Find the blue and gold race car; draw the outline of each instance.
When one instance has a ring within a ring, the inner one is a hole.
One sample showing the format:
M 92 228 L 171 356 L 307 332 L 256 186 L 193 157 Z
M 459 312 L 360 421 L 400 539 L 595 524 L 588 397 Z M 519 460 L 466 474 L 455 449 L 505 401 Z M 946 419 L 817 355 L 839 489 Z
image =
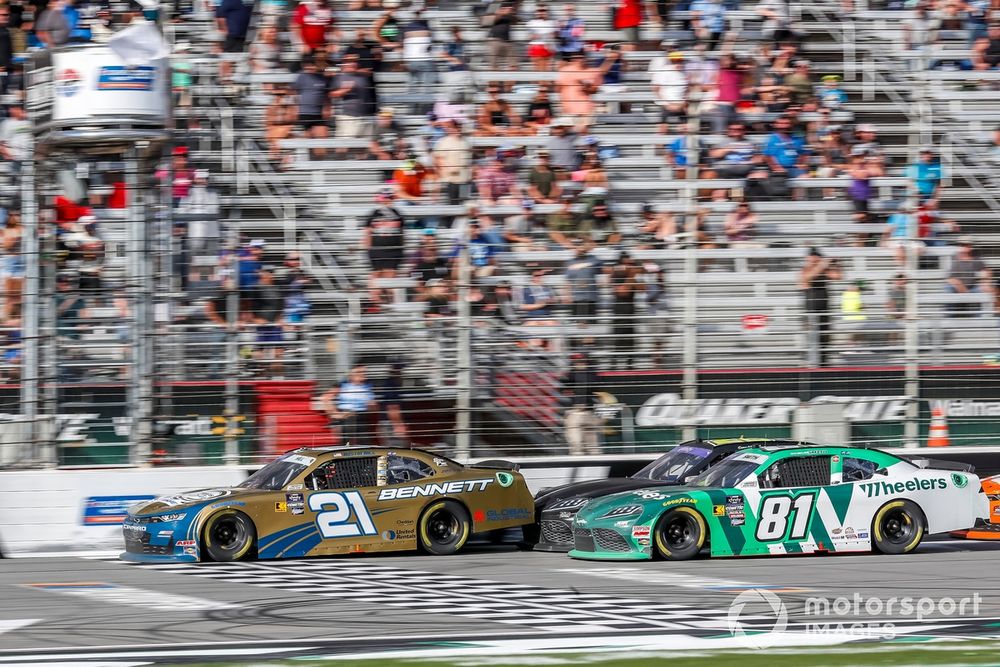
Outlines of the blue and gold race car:
M 340 448 L 295 449 L 265 466 L 236 487 L 199 490 L 160 498 L 130 508 L 123 525 L 126 550 L 122 559 L 145 562 L 295 558 L 303 556 L 420 549 L 431 554 L 451 554 L 460 550 L 472 534 L 525 525 L 533 521 L 534 501 L 516 465 L 500 461 L 467 466 L 423 450 Z

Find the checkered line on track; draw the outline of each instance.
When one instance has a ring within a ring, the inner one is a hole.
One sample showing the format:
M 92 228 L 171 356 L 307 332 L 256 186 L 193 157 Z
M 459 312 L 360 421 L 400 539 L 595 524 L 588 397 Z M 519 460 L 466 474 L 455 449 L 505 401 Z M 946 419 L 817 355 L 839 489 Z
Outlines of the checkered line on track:
M 242 585 L 251 585 L 332 599 L 389 606 L 423 613 L 440 613 L 540 629 L 579 632 L 618 630 L 711 630 L 727 628 L 726 609 L 713 610 L 632 598 L 621 598 L 520 584 L 477 579 L 451 574 L 430 572 L 358 562 L 303 560 L 244 563 L 169 564 L 144 564 L 139 567 Z

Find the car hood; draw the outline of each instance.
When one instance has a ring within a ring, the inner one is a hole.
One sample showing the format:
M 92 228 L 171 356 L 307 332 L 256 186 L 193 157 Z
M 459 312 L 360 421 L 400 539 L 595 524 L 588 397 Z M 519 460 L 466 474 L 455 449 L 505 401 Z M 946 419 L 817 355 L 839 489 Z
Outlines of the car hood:
M 262 493 L 258 490 L 235 487 L 220 487 L 190 491 L 161 497 L 135 506 L 129 509 L 131 515 L 149 515 L 170 512 L 175 510 L 180 511 L 211 502 L 222 501 L 257 493 Z
M 651 485 L 646 485 L 638 488 L 608 495 L 591 500 L 578 512 L 578 517 L 585 519 L 596 519 L 617 508 L 632 505 L 648 506 L 653 504 L 660 505 L 665 501 L 673 498 L 685 496 L 694 491 L 706 491 L 704 487 L 696 487 Z
M 569 484 L 547 490 L 536 497 L 536 508 L 540 510 L 548 507 L 560 501 L 577 498 L 591 499 L 607 495 L 641 488 L 662 487 L 672 488 L 671 485 L 647 479 L 640 479 L 628 477 L 622 477 L 578 482 Z

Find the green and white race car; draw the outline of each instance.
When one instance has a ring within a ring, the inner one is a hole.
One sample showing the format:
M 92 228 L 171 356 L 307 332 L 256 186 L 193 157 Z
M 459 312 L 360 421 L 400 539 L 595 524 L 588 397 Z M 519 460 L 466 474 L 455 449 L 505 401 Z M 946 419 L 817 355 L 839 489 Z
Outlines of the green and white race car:
M 876 449 L 823 446 L 817 447 L 759 447 L 734 455 L 680 487 L 654 486 L 595 498 L 582 507 L 574 522 L 575 547 L 570 557 L 609 560 L 645 560 L 657 555 L 670 560 L 692 559 L 707 545 L 712 556 L 750 556 L 800 553 L 877 551 L 896 555 L 914 550 L 925 535 L 972 527 L 989 516 L 988 500 L 971 465 L 904 458 Z

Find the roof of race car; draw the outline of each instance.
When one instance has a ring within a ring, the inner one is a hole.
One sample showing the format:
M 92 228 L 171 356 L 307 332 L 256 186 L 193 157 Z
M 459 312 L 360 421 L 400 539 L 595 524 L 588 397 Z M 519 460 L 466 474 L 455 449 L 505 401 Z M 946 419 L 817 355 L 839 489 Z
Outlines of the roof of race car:
M 737 444 L 744 444 L 759 443 L 752 446 L 762 448 L 767 447 L 776 449 L 797 447 L 805 445 L 813 447 L 812 443 L 785 439 L 759 438 L 747 438 L 742 436 L 738 438 L 701 439 L 681 444 L 697 444 L 713 446 L 725 446 Z
M 395 454 L 397 451 L 422 453 L 431 456 L 437 456 L 437 455 L 422 449 L 408 448 L 368 447 L 336 446 L 322 446 L 320 447 L 302 447 L 290 451 L 301 452 L 326 453 L 333 452 L 343 456 L 352 457 L 356 457 L 389 454 Z

